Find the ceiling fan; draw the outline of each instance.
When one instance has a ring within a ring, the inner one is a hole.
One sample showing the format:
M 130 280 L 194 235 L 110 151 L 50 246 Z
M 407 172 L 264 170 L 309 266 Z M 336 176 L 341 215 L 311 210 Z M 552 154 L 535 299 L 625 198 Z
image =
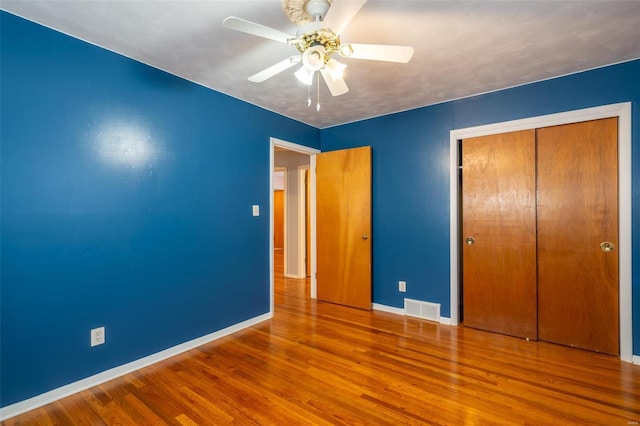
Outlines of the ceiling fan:
M 331 57 L 335 54 L 348 58 L 406 63 L 412 58 L 414 50 L 412 46 L 403 46 L 353 43 L 343 43 L 340 39 L 340 35 L 367 0 L 283 0 L 283 9 L 288 18 L 301 27 L 294 36 L 266 26 L 233 16 L 227 17 L 222 24 L 228 28 L 294 46 L 300 53 L 281 61 L 249 77 L 249 81 L 260 83 L 298 64 L 302 64 L 295 74 L 298 79 L 310 87 L 316 75 L 318 83 L 321 74 L 333 97 L 347 93 L 349 89 L 344 80 L 343 73 L 347 66 Z M 308 106 L 312 105 L 309 95 Z M 319 101 L 317 107 L 318 111 L 320 107 Z

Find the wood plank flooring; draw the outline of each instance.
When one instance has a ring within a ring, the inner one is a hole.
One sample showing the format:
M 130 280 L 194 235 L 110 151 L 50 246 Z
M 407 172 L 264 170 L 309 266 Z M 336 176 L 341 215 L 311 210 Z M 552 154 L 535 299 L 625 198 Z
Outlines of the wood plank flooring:
M 170 359 L 6 421 L 5 426 L 22 425 L 295 425 L 299 424 L 328 425 L 482 425 L 486 424 L 583 425 L 631 425 L 640 422 L 640 366 L 622 362 L 615 357 L 539 342 L 533 342 L 461 327 L 452 327 L 376 311 L 368 312 L 310 300 L 306 281 L 283 279 L 281 263 L 276 272 L 276 311 L 273 319 Z

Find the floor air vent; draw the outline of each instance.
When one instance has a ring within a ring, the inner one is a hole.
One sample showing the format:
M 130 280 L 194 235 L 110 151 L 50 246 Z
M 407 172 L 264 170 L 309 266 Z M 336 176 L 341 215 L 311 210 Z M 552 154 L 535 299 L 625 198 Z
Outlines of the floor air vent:
M 405 313 L 407 316 L 411 316 L 438 322 L 440 321 L 440 304 L 409 299 L 404 298 L 404 303 Z

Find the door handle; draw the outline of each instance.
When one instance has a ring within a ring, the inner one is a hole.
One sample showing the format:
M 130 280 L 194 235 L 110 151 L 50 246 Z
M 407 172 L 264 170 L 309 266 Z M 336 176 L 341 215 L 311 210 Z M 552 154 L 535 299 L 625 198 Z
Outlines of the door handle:
M 616 246 L 612 243 L 607 241 L 600 243 L 600 247 L 603 252 L 608 253 L 614 251 L 615 247 Z
M 468 245 L 473 245 L 475 242 L 475 238 L 471 236 L 469 236 L 465 238 L 465 243 Z
M 364 234 L 362 236 L 362 240 L 366 240 L 368 239 L 368 235 Z

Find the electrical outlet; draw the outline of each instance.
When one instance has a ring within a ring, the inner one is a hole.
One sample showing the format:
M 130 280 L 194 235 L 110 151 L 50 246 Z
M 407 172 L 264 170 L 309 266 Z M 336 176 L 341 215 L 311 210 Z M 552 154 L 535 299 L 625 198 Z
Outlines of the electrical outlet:
M 398 284 L 398 288 L 399 292 L 406 292 L 406 281 L 399 281 Z
M 93 329 L 90 332 L 90 339 L 91 347 L 97 346 L 105 343 L 105 327 L 101 327 Z

